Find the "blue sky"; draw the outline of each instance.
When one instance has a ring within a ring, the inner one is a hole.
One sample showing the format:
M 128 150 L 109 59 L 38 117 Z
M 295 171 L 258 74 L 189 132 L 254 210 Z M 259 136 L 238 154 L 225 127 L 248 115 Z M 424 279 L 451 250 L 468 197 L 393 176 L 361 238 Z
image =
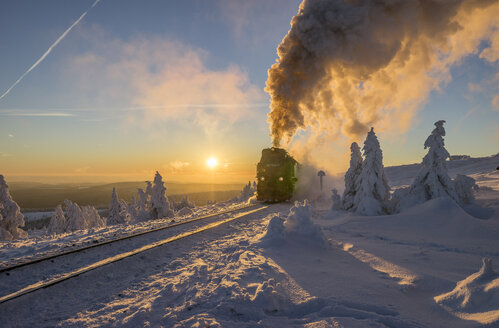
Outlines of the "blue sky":
M 297 11 L 300 1 L 285 0 L 265 1 L 157 1 L 101 0 L 43 61 L 0 101 L 0 172 L 15 179 L 70 177 L 74 179 L 127 180 L 149 177 L 155 169 L 178 181 L 204 180 L 209 172 L 221 181 L 244 181 L 252 176 L 262 148 L 271 146 L 266 119 L 269 100 L 264 91 L 267 71 L 277 58 L 276 48 L 289 28 L 289 21 Z M 497 82 L 491 82 L 498 72 L 497 66 L 476 56 L 469 56 L 452 69 L 452 81 L 432 93 L 418 113 L 409 131 L 396 137 L 379 134 L 386 165 L 403 164 L 420 161 L 425 152 L 422 146 L 437 119 L 447 120 L 446 146 L 451 154 L 488 155 L 498 152 L 498 110 L 491 105 L 492 97 L 498 93 Z M 10 1 L 0 2 L 1 53 L 0 58 L 0 94 L 8 89 L 94 1 Z M 205 159 L 211 156 L 219 158 L 220 165 L 214 173 L 206 168 Z M 330 170 L 346 168 L 345 158 L 340 158 Z M 164 109 L 155 109 L 156 104 Z

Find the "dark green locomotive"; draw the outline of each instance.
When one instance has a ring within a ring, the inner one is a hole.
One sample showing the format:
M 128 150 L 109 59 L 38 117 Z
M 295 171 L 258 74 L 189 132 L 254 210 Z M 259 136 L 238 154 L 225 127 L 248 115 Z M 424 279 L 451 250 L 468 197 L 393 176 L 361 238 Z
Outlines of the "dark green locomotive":
M 262 150 L 262 156 L 260 161 L 257 165 L 257 200 L 271 202 L 280 202 L 290 200 L 293 194 L 295 184 L 297 180 L 295 176 L 295 171 L 297 164 L 296 160 L 283 149 L 273 147 Z

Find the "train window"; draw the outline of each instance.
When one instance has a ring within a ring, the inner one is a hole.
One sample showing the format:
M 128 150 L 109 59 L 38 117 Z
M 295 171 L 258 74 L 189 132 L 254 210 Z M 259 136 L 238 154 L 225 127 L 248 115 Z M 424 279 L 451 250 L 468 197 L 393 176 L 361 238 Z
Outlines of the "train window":
M 283 177 L 279 177 L 279 181 L 283 181 Z
M 262 181 L 266 180 L 264 179 L 266 178 L 262 176 L 260 179 Z

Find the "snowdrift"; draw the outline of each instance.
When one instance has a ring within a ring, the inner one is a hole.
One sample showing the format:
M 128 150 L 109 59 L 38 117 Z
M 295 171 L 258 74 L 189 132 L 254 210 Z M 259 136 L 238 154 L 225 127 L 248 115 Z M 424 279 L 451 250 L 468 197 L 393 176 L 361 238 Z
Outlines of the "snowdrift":
M 311 217 L 311 207 L 308 201 L 306 199 L 303 204 L 297 201 L 294 206 L 290 209 L 289 214 L 284 218 L 279 214 L 274 214 L 270 220 L 265 234 L 262 238 L 262 243 L 266 246 L 278 246 L 287 243 L 291 243 L 295 242 L 323 247 L 327 247 L 329 244 L 320 227 L 312 222 Z
M 406 242 L 424 242 L 436 246 L 442 244 L 460 246 L 466 241 L 467 246 L 479 246 L 485 243 L 496 243 L 499 238 L 499 232 L 497 228 L 491 229 L 491 224 L 485 220 L 476 219 L 468 214 L 455 202 L 448 197 L 434 199 L 413 207 L 404 212 L 395 215 L 371 217 L 353 217 L 346 223 L 342 225 L 342 229 L 352 231 L 366 231 L 373 232 L 389 240 L 396 240 Z
M 483 324 L 487 324 L 499 320 L 499 274 L 493 271 L 492 260 L 484 258 L 482 266 L 480 270 L 461 281 L 457 283 L 455 289 L 450 292 L 434 297 L 435 301 L 457 316 L 463 319 L 476 321 Z

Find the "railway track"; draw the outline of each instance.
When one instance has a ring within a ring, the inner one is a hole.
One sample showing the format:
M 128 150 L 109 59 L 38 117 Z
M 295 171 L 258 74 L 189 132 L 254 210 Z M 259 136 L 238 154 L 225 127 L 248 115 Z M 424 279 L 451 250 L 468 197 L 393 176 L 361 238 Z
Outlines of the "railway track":
M 150 230 L 68 251 L 7 267 L 0 270 L 0 290 L 4 290 L 0 296 L 0 304 L 4 303 L 35 291 L 52 286 L 85 273 L 161 246 L 202 232 L 270 207 L 265 205 L 253 205 L 204 216 L 171 225 Z M 9 277 L 17 277 L 15 276 L 30 277 L 31 281 L 16 284 L 9 281 Z M 226 217 L 223 216 L 239 211 L 243 212 Z M 187 229 L 181 230 L 181 226 L 187 226 Z M 151 241 L 153 234 L 156 241 Z M 204 221 L 210 221 L 206 225 Z

